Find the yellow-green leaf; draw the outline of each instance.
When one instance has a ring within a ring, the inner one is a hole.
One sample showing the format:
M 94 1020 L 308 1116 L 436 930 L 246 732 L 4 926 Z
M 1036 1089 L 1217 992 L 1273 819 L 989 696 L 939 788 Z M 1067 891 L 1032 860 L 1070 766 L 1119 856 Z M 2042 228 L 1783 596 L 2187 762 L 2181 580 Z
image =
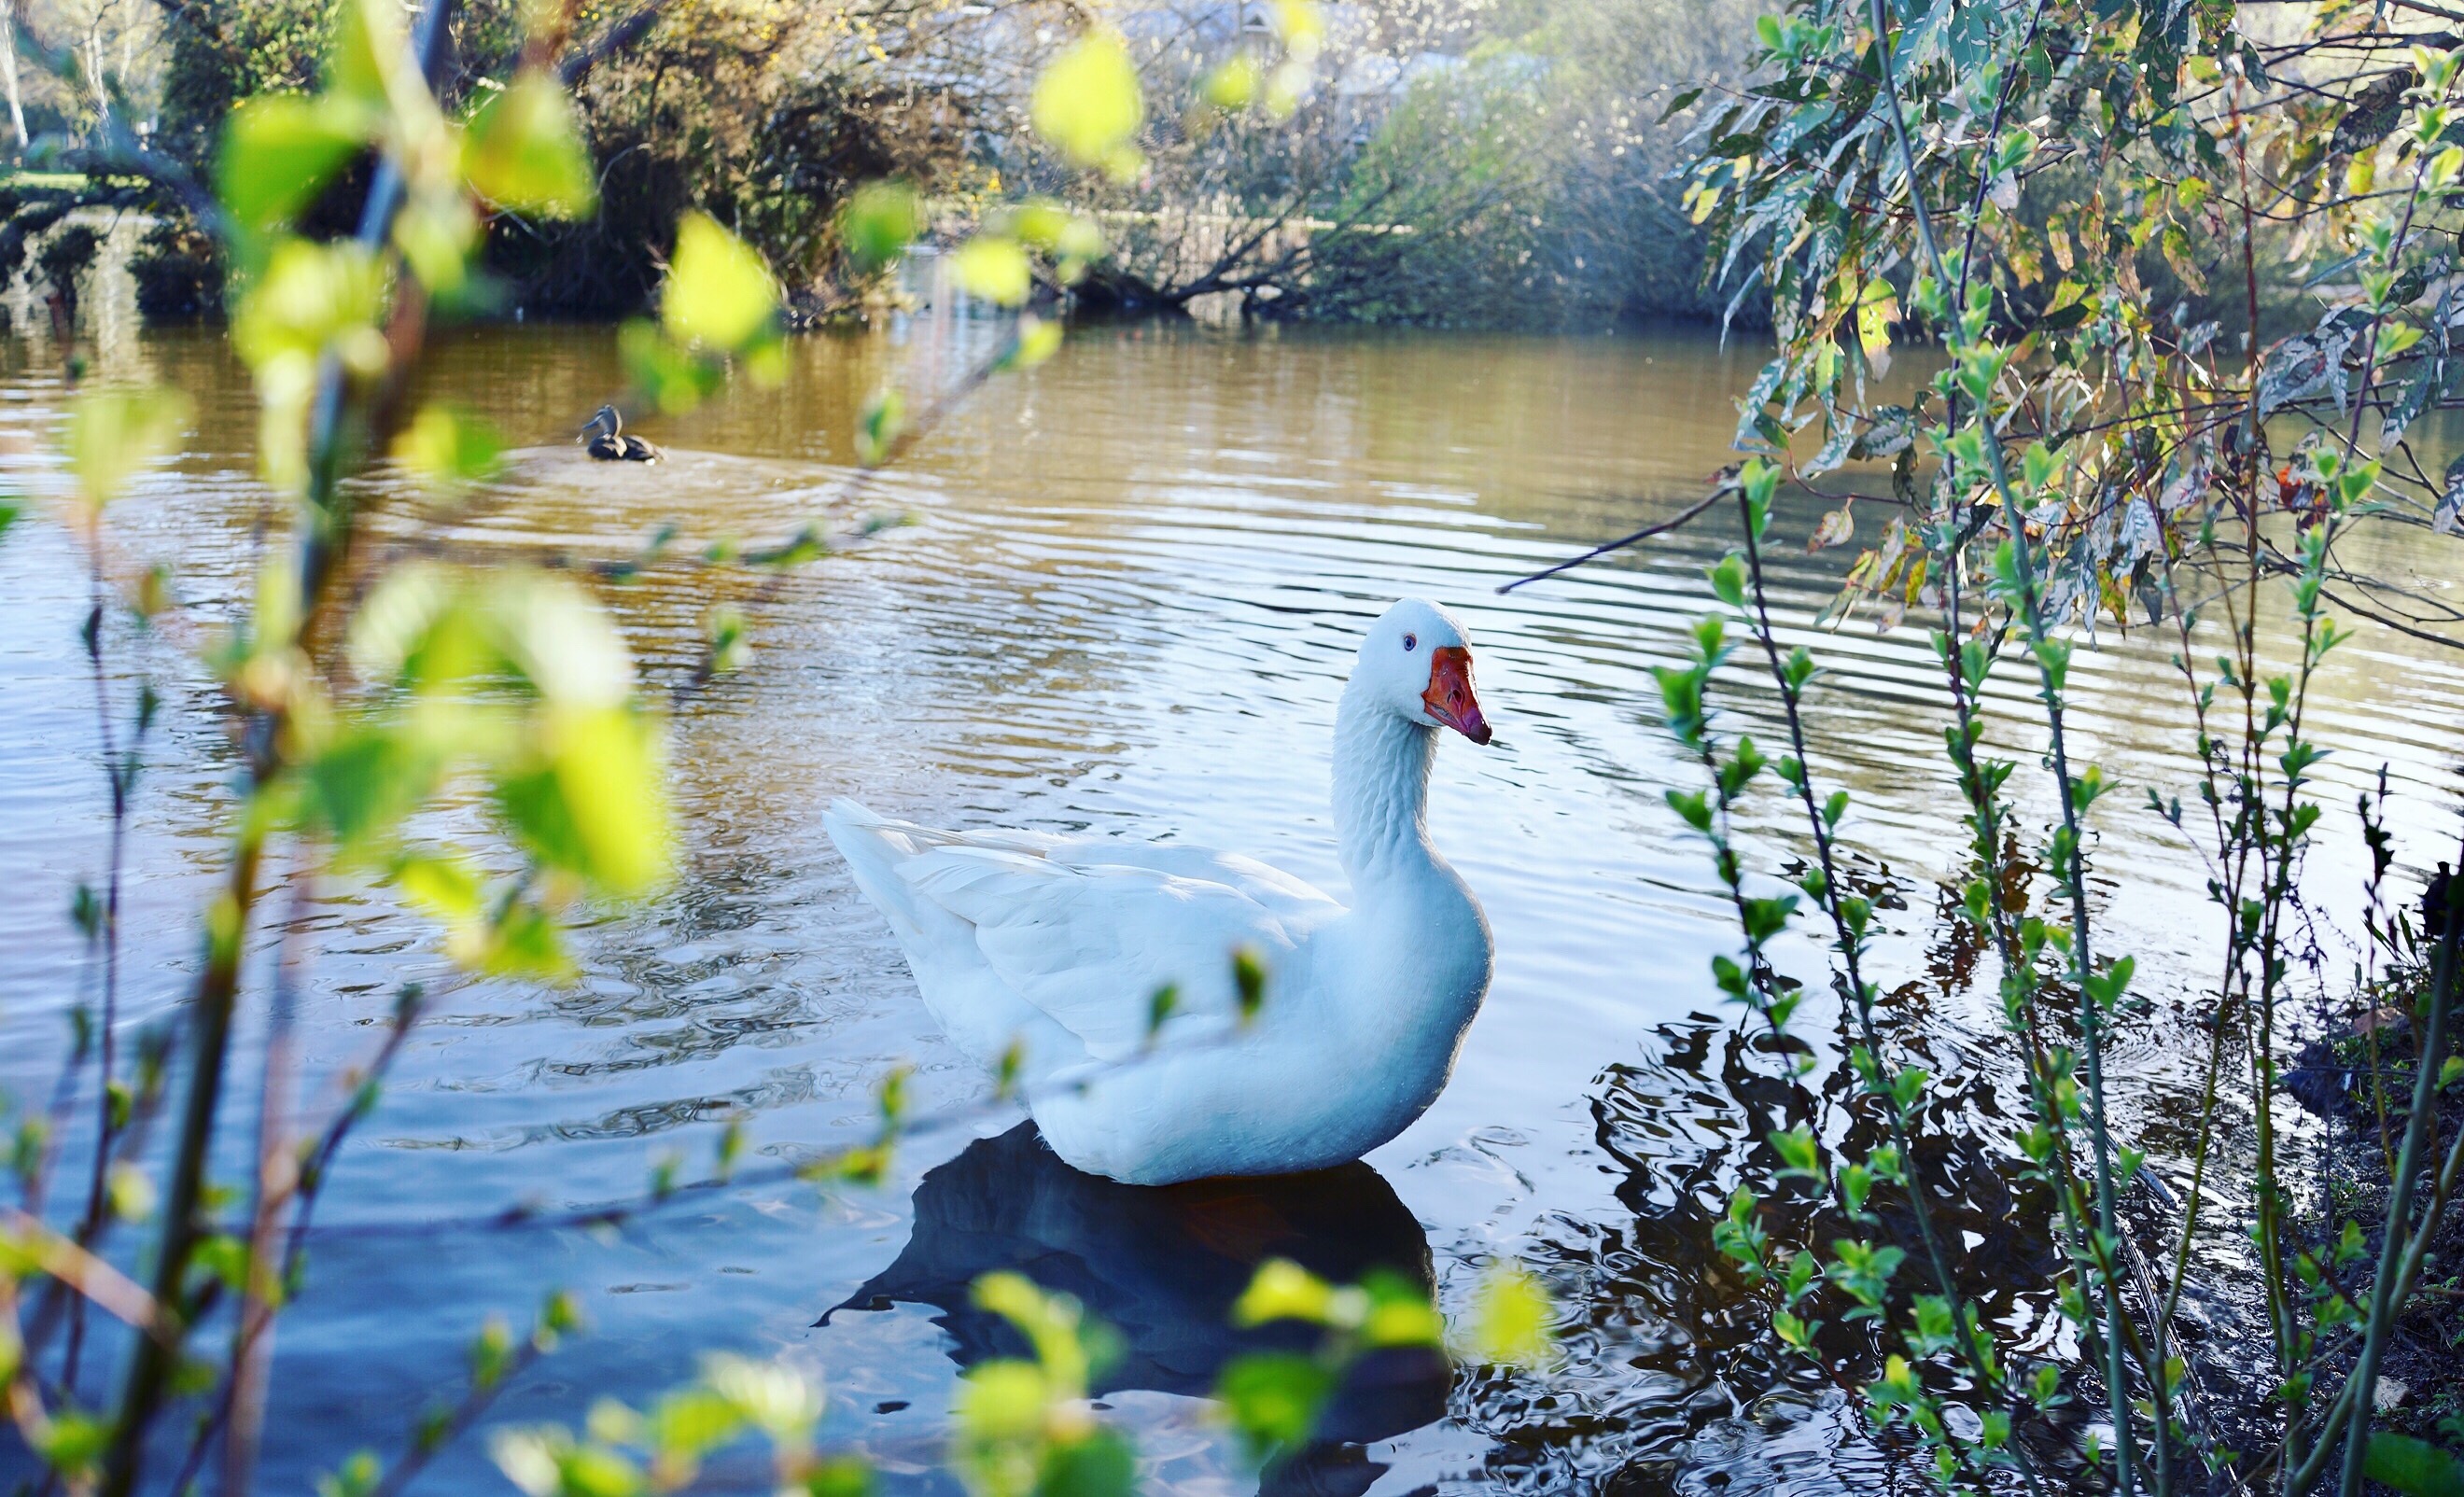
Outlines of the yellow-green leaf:
M 226 212 L 242 228 L 258 232 L 288 225 L 316 200 L 336 174 L 368 141 L 363 113 L 332 102 L 295 95 L 267 95 L 244 102 L 227 119 L 216 159 L 216 193 Z
M 1211 71 L 1201 82 L 1201 97 L 1210 104 L 1223 110 L 1236 112 L 1246 108 L 1256 99 L 1261 80 L 1258 63 L 1247 53 L 1242 53 Z
M 175 446 L 188 416 L 189 407 L 185 396 L 166 387 L 95 391 L 77 397 L 69 413 L 65 441 L 81 505 L 91 515 L 119 497 L 141 469 Z
M 1538 1279 L 1518 1265 L 1504 1262 L 1492 1267 L 1476 1287 L 1472 1299 L 1469 1330 L 1472 1351 L 1481 1361 L 1492 1364 L 1529 1366 L 1543 1362 L 1553 1346 L 1549 1324 L 1553 1310 L 1551 1298 Z
M 1330 1285 L 1289 1259 L 1274 1258 L 1260 1265 L 1249 1285 L 1233 1306 L 1232 1320 L 1236 1326 L 1248 1327 L 1279 1320 L 1299 1320 L 1325 1325 L 1336 1316 L 1336 1290 Z
M 497 207 L 551 218 L 576 218 L 587 214 L 596 204 L 595 174 L 571 100 L 562 87 L 542 71 L 527 70 L 474 113 L 463 140 L 462 167 L 465 178 L 480 197 Z
M 1063 341 L 1063 328 L 1059 322 L 1025 314 L 1020 318 L 1015 347 L 1002 362 L 1002 368 L 1012 371 L 1030 368 L 1049 359 Z
M 761 256 L 706 214 L 693 211 L 682 219 L 662 302 L 662 320 L 667 332 L 680 341 L 728 352 L 737 351 L 771 330 L 779 299 L 774 282 Z
M 402 6 L 393 0 L 344 0 L 337 19 L 333 41 L 327 55 L 324 82 L 328 96 L 373 110 L 385 110 L 389 103 L 388 78 L 405 61 L 407 33 Z
M 1074 164 L 1083 166 L 1104 165 L 1135 134 L 1143 119 L 1143 97 L 1136 71 L 1121 36 L 1107 29 L 1089 30 L 1048 66 L 1036 84 L 1031 100 L 1031 121 L 1038 135 Z
M 1023 305 L 1031 290 L 1030 267 L 1024 252 L 1016 241 L 1000 236 L 977 235 L 960 248 L 954 259 L 954 269 L 960 283 L 970 293 L 1006 307 Z

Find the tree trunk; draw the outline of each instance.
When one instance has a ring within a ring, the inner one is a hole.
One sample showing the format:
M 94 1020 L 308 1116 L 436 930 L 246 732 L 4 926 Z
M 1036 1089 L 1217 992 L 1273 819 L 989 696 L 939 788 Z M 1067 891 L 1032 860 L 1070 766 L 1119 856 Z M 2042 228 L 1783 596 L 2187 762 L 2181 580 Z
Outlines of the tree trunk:
M 18 0 L 0 0 L 0 90 L 4 90 L 18 154 L 22 157 L 30 143 L 21 93 L 16 40 L 18 26 Z

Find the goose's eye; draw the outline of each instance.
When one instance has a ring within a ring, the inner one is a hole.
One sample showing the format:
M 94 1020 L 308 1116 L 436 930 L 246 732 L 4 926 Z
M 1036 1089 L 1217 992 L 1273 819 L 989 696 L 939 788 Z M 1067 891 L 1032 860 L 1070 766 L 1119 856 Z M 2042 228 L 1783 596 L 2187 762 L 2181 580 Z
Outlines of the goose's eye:
M 1417 635 L 1407 632 L 1403 638 L 1403 647 L 1407 652 L 1417 649 Z

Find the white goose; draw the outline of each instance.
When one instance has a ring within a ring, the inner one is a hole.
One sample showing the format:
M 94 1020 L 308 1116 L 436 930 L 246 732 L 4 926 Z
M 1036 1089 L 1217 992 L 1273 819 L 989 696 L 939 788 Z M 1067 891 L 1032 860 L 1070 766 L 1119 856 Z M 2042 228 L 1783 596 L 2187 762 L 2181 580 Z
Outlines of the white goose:
M 1339 704 L 1333 764 L 1333 813 L 1354 907 L 1253 859 L 1194 848 L 1005 831 L 946 832 L 886 819 L 841 799 L 825 819 L 860 889 L 884 912 L 908 957 L 926 1004 L 954 1044 L 989 1068 L 1016 1049 L 1023 1096 L 1045 1137 L 1064 1161 L 1088 1172 L 1139 1184 L 1311 1170 L 1350 1161 L 1395 1137 L 1437 1099 L 1491 980 L 1492 943 L 1485 914 L 1463 881 L 1431 846 L 1423 813 L 1439 726 L 1488 743 L 1464 631 L 1436 605 L 1409 598 L 1391 606 L 1370 629 Z M 1243 1022 L 1233 954 L 1247 948 L 1269 975 L 1262 1008 Z M 1154 995 L 1169 984 L 1178 999 L 1158 1027 Z

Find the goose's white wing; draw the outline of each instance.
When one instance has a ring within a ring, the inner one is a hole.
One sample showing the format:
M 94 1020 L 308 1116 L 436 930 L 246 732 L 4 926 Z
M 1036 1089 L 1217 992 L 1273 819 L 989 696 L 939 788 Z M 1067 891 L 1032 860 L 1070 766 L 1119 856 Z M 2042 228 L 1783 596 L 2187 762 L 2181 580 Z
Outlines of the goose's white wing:
M 1227 1027 L 1239 1011 L 1232 956 L 1243 945 L 1255 948 L 1271 973 L 1295 945 L 1294 916 L 1305 910 L 1334 910 L 1325 895 L 1257 864 L 1269 876 L 1260 887 L 1282 910 L 1229 883 L 1136 864 L 1064 861 L 1057 848 L 1033 850 L 971 842 L 933 847 L 905 861 L 899 871 L 910 890 L 971 925 L 985 962 L 1006 985 L 1082 1041 L 1092 1058 L 1124 1060 L 1148 1045 L 1154 994 L 1168 984 L 1177 989 L 1177 1016 L 1155 1039 L 1183 1039 Z M 1079 844 L 1070 849 L 1082 857 L 1102 850 L 1098 845 Z

